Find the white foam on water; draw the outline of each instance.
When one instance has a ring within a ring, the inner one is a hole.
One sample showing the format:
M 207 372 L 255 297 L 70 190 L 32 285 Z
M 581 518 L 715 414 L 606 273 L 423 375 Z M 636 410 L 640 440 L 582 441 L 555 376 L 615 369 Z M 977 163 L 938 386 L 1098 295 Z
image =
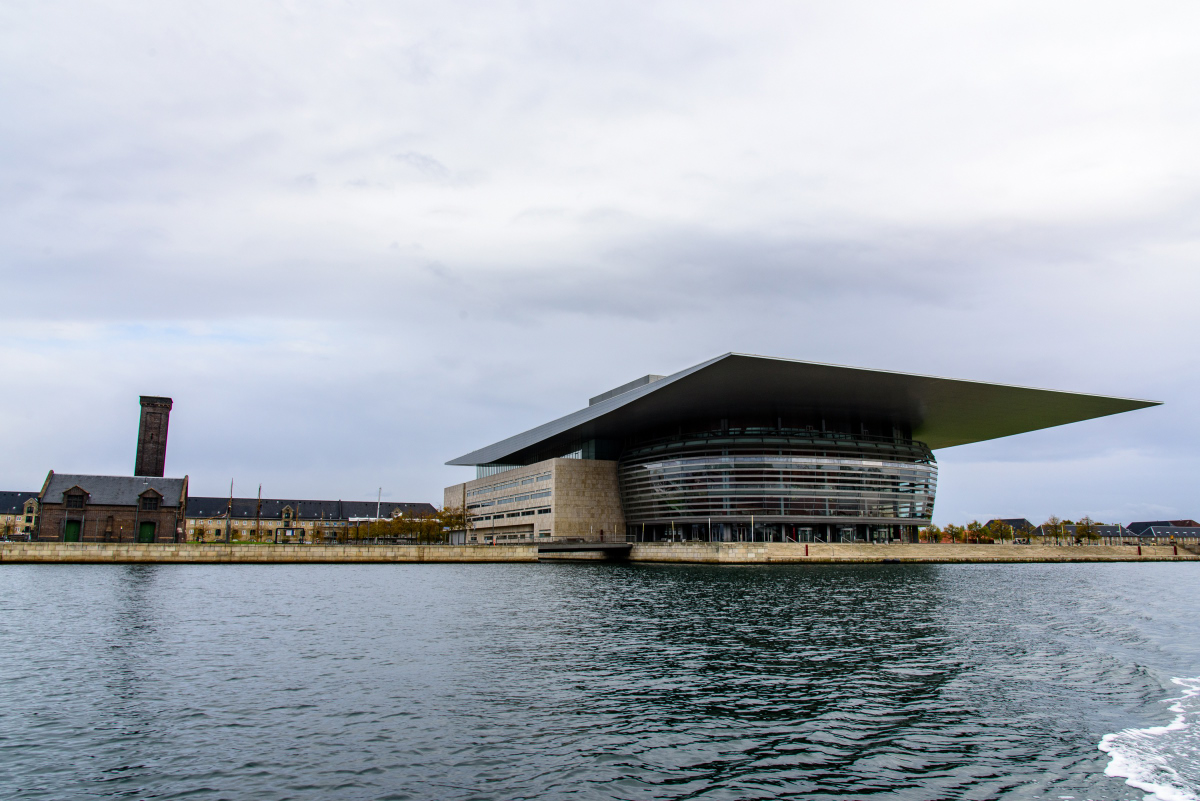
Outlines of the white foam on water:
M 1137 729 L 1129 729 L 1104 735 L 1098 748 L 1112 757 L 1105 769 L 1106 775 L 1125 779 L 1126 784 L 1147 792 L 1146 801 L 1200 801 L 1200 728 L 1195 724 L 1200 715 L 1200 678 L 1172 679 L 1185 689 L 1181 697 L 1172 700 L 1170 709 L 1176 716 L 1169 725 Z

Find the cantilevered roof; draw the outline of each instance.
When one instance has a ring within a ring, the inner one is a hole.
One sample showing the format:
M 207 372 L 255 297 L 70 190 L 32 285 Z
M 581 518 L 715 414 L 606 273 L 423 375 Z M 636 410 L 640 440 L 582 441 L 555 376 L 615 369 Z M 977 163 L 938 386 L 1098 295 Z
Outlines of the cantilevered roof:
M 449 465 L 520 464 L 526 458 L 560 445 L 596 438 L 619 439 L 632 432 L 690 418 L 826 414 L 868 415 L 910 425 L 913 438 L 935 449 L 977 442 L 1158 405 L 1160 402 L 1050 390 L 826 364 L 744 354 L 728 353 L 661 379 L 647 383 L 530 430 L 449 461 Z

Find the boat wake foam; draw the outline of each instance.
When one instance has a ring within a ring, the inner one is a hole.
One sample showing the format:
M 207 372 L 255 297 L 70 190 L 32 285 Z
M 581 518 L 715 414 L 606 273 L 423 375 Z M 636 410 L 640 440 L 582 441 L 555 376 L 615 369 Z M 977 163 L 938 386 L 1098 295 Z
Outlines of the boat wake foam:
M 1200 711 L 1200 678 L 1172 679 L 1185 689 L 1181 697 L 1172 700 L 1170 709 L 1176 716 L 1169 725 L 1137 729 L 1129 729 L 1104 735 L 1098 748 L 1112 757 L 1105 769 L 1105 775 L 1124 778 L 1127 784 L 1149 793 L 1147 801 L 1200 801 L 1200 731 L 1196 724 Z

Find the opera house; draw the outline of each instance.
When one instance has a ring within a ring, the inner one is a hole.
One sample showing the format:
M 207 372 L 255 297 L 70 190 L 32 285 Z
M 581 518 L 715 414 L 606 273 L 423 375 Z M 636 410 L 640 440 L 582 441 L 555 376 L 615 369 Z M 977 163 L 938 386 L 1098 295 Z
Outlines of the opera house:
M 939 474 L 934 451 L 1153 406 L 1156 402 L 883 371 L 730 353 L 667 376 L 649 375 L 592 398 L 588 407 L 447 462 L 476 468 L 476 479 L 445 489 L 445 505 L 466 507 L 470 520 L 460 536 L 472 543 L 524 542 L 693 540 L 827 542 L 915 540 L 916 530 L 931 521 Z

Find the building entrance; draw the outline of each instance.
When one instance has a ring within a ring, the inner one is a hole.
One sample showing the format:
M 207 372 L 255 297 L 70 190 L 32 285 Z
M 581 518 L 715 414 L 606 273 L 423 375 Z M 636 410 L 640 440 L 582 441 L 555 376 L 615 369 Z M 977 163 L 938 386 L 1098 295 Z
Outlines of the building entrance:
M 70 520 L 66 522 L 64 532 L 64 542 L 80 542 L 81 525 L 81 521 Z
M 141 522 L 139 526 L 137 538 L 137 543 L 153 543 L 155 540 L 155 523 L 151 522 Z

